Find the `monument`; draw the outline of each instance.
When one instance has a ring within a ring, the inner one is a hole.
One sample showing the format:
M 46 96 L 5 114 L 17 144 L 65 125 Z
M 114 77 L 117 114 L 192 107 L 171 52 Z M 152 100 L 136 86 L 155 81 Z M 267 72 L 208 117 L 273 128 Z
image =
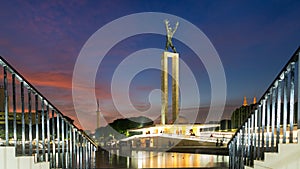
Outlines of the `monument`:
M 168 123 L 168 58 L 172 58 L 172 123 L 174 123 L 178 117 L 179 113 L 179 53 L 177 53 L 176 49 L 173 44 L 172 42 L 172 38 L 179 24 L 178 21 L 176 24 L 174 29 L 171 28 L 168 20 L 164 20 L 165 24 L 167 33 L 166 38 L 166 43 L 165 50 L 162 55 L 161 62 L 162 69 L 161 82 L 162 97 L 161 99 L 162 103 L 161 114 L 161 124 L 164 124 L 163 125 Z M 170 47 L 172 50 L 172 52 L 167 51 Z
M 100 113 L 99 102 L 99 101 L 97 98 L 97 112 L 96 110 L 97 118 L 97 128 L 96 129 L 100 128 L 101 127 L 100 124 L 100 119 L 101 113 L 100 115 L 101 111 Z

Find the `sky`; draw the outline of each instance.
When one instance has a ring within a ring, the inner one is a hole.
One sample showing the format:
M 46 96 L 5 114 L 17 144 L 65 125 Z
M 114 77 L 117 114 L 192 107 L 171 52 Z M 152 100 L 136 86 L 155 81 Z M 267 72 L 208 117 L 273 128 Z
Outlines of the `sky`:
M 172 27 L 177 20 L 184 19 L 198 28 L 207 37 L 217 53 L 223 67 L 227 85 L 219 87 L 226 89 L 226 103 L 223 111 L 218 113 L 221 119 L 229 119 L 232 111 L 242 105 L 244 95 L 250 104 L 255 96 L 259 99 L 298 47 L 300 43 L 299 1 L 288 0 L 284 1 L 176 1 L 143 0 L 59 1 L 0 1 L 0 55 L 5 59 L 62 112 L 75 120 L 83 111 L 86 116 L 75 122 L 85 129 L 93 130 L 95 128 L 96 106 L 93 98 L 83 98 L 80 112 L 76 111 L 74 107 L 72 91 L 72 82 L 75 66 L 83 48 L 92 35 L 102 28 L 119 18 L 134 14 L 148 12 L 171 14 L 176 17 L 170 20 Z M 143 115 L 157 121 L 160 114 L 160 94 L 157 89 L 160 89 L 160 70 L 154 69 L 141 70 L 130 80 L 128 89 L 124 88 L 128 73 L 139 65 L 152 62 L 160 68 L 160 56 L 152 56 L 151 61 L 143 60 L 148 57 L 142 55 L 144 49 L 154 48 L 163 50 L 165 46 L 165 36 L 160 34 L 147 33 L 128 37 L 115 44 L 106 54 L 100 65 L 97 60 L 88 60 L 90 64 L 97 62 L 98 66 L 95 78 L 95 88 L 84 88 L 94 93 L 98 101 L 103 118 L 100 124 L 105 125 L 114 120 L 120 118 Z M 174 38 L 173 43 L 179 53 L 182 60 L 180 64 L 180 83 L 185 83 L 185 88 L 181 89 L 181 93 L 191 93 L 191 95 L 182 97 L 181 115 L 196 114 L 196 122 L 204 122 L 211 103 L 212 89 L 209 72 L 205 64 L 189 46 L 178 39 Z M 111 31 L 98 39 L 104 45 L 116 36 L 125 32 L 149 24 L 153 21 L 140 19 L 138 23 L 129 25 L 125 24 Z M 174 36 L 183 37 L 194 37 L 185 26 L 184 22 L 180 22 L 178 29 Z M 193 92 L 189 84 L 193 84 L 191 80 L 195 79 L 199 92 Z M 152 28 L 165 30 L 163 21 L 159 21 Z M 113 75 L 119 67 L 123 68 L 118 76 Z M 121 100 L 128 97 L 135 110 L 128 104 L 128 100 Z M 112 92 L 116 92 L 117 101 L 113 100 Z M 118 77 L 116 84 L 112 85 L 113 77 Z M 89 64 L 80 70 L 89 70 Z M 93 105 L 84 103 L 93 100 Z M 132 59 L 125 65 L 126 58 Z M 205 45 L 199 42 L 199 49 Z M 136 54 L 137 59 L 129 57 Z M 195 100 L 200 95 L 200 101 Z M 189 70 L 193 73 L 192 79 Z

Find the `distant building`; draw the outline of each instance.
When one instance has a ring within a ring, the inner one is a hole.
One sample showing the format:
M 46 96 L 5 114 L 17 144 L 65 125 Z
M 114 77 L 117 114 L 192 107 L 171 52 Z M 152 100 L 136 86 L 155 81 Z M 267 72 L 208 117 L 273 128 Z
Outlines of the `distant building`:
M 256 106 L 256 98 L 254 97 L 253 103 L 249 105 L 247 103 L 246 97 L 244 97 L 243 105 L 235 110 L 233 112 L 231 116 L 231 129 L 235 129 L 239 128 L 244 121 L 245 121 L 255 108 Z
M 227 119 L 224 119 L 220 121 L 220 130 L 222 131 L 226 131 L 231 130 L 231 120 Z

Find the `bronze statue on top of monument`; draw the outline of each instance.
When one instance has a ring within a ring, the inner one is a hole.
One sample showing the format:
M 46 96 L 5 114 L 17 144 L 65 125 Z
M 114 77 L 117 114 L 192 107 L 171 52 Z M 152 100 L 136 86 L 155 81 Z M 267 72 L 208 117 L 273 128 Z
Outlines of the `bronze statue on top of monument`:
M 174 53 L 178 53 L 177 52 L 172 42 L 172 38 L 175 32 L 176 31 L 179 24 L 179 22 L 177 22 L 174 29 L 171 28 L 168 20 L 166 20 L 168 19 L 164 20 L 166 28 L 167 33 L 166 38 L 166 43 L 165 50 L 167 51 L 169 47 L 173 50 Z

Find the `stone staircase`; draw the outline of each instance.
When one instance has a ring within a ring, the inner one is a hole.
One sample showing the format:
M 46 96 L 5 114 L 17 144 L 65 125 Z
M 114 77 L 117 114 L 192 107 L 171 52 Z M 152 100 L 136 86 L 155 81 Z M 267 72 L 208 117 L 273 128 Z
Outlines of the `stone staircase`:
M 16 157 L 15 154 L 15 147 L 0 147 L 0 169 L 49 169 L 49 162 L 43 162 L 35 163 L 34 160 L 34 156 L 24 156 Z
M 254 164 L 254 169 L 300 169 L 300 148 L 299 139 L 300 133 L 298 129 L 298 143 L 292 144 L 279 144 L 278 147 L 278 153 L 275 152 L 271 153 L 265 153 L 265 159 L 264 161 L 254 160 Z M 252 169 L 253 167 L 251 167 L 245 166 L 246 169 Z

